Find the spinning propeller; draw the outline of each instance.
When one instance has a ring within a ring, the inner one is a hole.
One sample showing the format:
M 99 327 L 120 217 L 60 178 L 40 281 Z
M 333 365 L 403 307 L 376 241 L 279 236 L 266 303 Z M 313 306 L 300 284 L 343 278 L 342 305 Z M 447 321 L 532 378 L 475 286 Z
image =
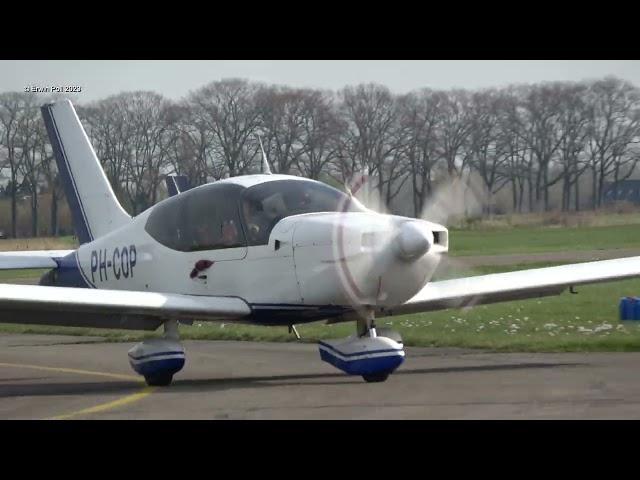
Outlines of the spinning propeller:
M 345 221 L 338 221 L 333 231 L 334 259 L 343 288 L 352 307 L 362 316 L 368 315 L 368 306 L 384 303 L 386 293 L 404 286 L 391 284 L 394 278 L 404 278 L 393 274 L 412 268 L 424 273 L 414 284 L 423 285 L 431 279 L 435 273 L 449 275 L 461 270 L 469 275 L 469 268 L 461 261 L 432 251 L 441 226 L 446 226 L 460 217 L 480 213 L 482 206 L 482 189 L 467 179 L 455 178 L 438 186 L 423 209 L 417 221 L 395 217 L 387 210 L 380 198 L 376 188 L 372 188 L 369 177 L 361 174 L 349 185 L 345 185 L 349 196 L 338 211 L 349 212 L 349 203 L 355 201 L 364 206 L 368 214 L 375 214 L 361 240 L 362 247 L 358 255 L 347 255 L 349 245 L 357 240 L 349 236 L 345 227 Z M 413 282 L 409 281 L 403 288 L 411 287 Z

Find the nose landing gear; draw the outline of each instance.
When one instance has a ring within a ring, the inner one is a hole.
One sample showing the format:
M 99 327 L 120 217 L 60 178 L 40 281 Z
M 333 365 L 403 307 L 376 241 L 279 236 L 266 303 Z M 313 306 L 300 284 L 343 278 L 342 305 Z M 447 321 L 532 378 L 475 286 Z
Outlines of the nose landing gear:
M 366 317 L 358 320 L 357 327 L 357 334 L 344 339 L 324 341 L 319 342 L 319 348 L 321 359 L 350 375 L 361 375 L 366 382 L 383 382 L 404 360 L 405 354 L 401 337 L 399 333 L 389 329 L 376 329 L 372 310 Z

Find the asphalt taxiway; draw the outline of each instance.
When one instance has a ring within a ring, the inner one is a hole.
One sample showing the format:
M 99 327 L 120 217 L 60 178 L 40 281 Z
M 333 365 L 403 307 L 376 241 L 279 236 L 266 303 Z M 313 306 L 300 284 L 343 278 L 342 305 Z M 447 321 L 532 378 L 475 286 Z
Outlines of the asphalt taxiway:
M 349 377 L 321 361 L 315 344 L 205 341 L 185 341 L 188 362 L 170 387 L 148 387 L 130 370 L 126 354 L 132 343 L 105 343 L 98 337 L 0 334 L 0 419 L 11 419 L 525 419 L 640 418 L 640 353 L 494 353 L 448 348 L 407 348 L 406 362 L 385 383 L 367 384 L 359 377 Z

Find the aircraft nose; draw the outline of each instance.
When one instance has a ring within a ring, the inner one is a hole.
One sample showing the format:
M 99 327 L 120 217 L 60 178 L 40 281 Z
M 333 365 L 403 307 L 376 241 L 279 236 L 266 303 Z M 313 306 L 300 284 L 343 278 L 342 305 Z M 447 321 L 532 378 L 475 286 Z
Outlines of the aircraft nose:
M 424 228 L 416 222 L 405 222 L 400 227 L 399 232 L 395 240 L 398 256 L 405 260 L 412 260 L 421 257 L 428 252 L 434 242 L 434 237 L 432 232 Z

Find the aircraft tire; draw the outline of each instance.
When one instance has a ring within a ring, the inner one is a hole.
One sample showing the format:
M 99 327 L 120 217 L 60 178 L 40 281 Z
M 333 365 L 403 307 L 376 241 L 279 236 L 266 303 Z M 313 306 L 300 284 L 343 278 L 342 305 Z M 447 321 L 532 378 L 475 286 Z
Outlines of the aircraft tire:
M 388 379 L 389 373 L 377 373 L 375 374 L 370 374 L 364 375 L 362 376 L 365 381 L 369 383 L 374 383 L 383 382 Z
M 145 380 L 148 386 L 167 386 L 171 384 L 173 376 L 173 374 L 162 374 L 158 375 L 150 376 L 145 376 Z

